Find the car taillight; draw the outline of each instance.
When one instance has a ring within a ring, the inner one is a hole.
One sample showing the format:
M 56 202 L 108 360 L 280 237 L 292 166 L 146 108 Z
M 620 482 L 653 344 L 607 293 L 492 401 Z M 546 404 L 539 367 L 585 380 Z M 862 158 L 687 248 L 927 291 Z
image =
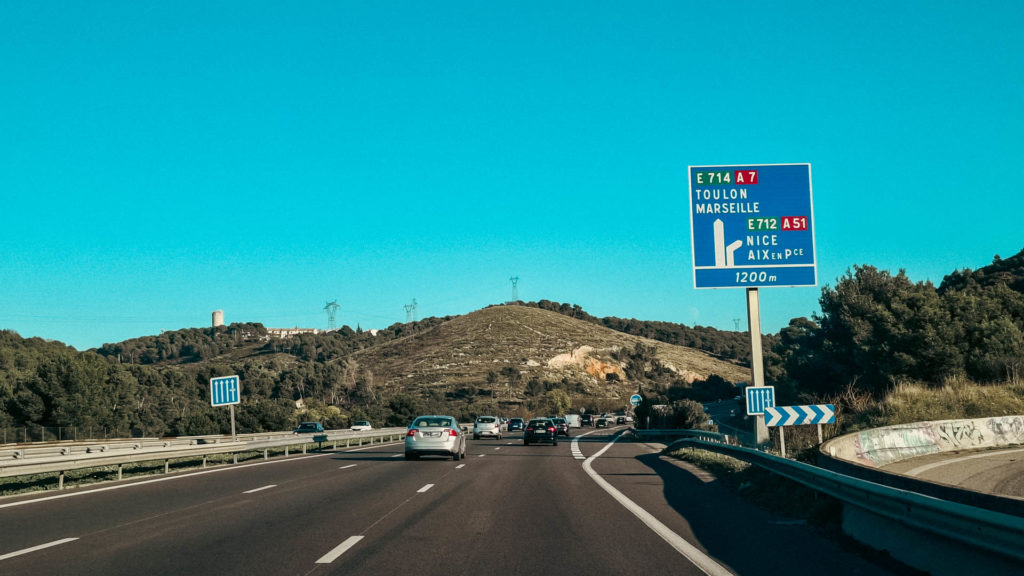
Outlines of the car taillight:
M 532 431 L 534 430 L 533 427 L 528 427 L 527 426 L 526 431 Z
M 413 437 L 417 431 L 417 429 L 409 429 L 406 436 L 409 437 Z
M 455 437 L 459 435 L 457 430 L 453 429 L 450 429 L 449 432 L 450 436 Z
M 557 430 L 553 427 L 549 427 L 548 430 L 549 431 L 553 433 L 557 432 L 555 431 Z

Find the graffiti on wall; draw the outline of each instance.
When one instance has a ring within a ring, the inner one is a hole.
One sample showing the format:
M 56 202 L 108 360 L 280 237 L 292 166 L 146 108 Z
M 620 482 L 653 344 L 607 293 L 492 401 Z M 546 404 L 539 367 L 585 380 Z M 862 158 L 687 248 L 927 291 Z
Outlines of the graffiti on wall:
M 864 464 L 871 466 L 881 466 L 910 457 L 934 453 L 940 450 L 935 433 L 928 423 L 918 423 L 863 431 L 859 433 L 855 441 L 855 451 L 857 459 Z
M 1005 416 L 1007 417 L 994 418 L 987 420 L 986 425 L 993 438 L 993 442 L 997 445 L 1003 445 L 1020 444 L 1024 443 L 1024 417 L 1018 416 Z
M 940 442 L 952 448 L 969 448 L 981 446 L 986 443 L 986 437 L 982 428 L 976 425 L 975 421 L 971 420 L 963 421 L 950 421 L 940 422 L 937 424 L 938 436 Z

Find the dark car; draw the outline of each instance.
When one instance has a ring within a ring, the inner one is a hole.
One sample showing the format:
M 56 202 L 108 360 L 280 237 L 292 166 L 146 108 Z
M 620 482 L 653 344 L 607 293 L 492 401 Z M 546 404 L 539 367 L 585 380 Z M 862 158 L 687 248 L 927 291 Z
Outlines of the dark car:
M 519 430 L 523 430 L 525 425 L 524 419 L 520 418 L 513 418 L 508 421 L 507 428 L 508 431 Z
M 550 442 L 554 445 L 558 445 L 558 433 L 555 423 L 546 418 L 539 418 L 535 419 L 531 419 L 527 424 L 524 430 L 523 439 L 524 445 L 528 445 L 539 442 Z
M 616 424 L 622 425 L 627 423 L 627 420 L 625 416 L 618 416 L 616 419 Z
M 293 434 L 314 433 L 324 433 L 324 428 L 320 422 L 302 422 L 299 427 L 293 430 Z
M 549 419 L 555 424 L 557 431 L 558 435 L 570 436 L 568 423 L 565 418 L 558 417 L 554 417 Z
M 580 426 L 592 426 L 594 423 L 592 415 L 588 414 L 582 414 L 581 419 Z
M 607 427 L 609 426 L 609 422 L 607 418 L 602 417 L 597 419 L 596 422 L 595 426 L 596 428 Z

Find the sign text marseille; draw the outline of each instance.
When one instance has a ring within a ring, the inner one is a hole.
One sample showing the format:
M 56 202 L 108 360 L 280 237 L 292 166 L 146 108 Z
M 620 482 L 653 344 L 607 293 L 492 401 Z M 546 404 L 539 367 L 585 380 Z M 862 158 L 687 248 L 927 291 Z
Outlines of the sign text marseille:
M 812 286 L 817 285 L 810 164 L 770 164 L 766 165 L 689 166 L 691 237 L 695 288 L 749 288 L 775 286 Z

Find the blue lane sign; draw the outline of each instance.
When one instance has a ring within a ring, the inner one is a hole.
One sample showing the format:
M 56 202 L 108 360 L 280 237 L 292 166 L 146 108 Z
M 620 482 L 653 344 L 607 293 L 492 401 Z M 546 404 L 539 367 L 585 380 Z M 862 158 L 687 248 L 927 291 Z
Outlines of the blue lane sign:
M 750 386 L 745 388 L 746 402 L 746 413 L 749 415 L 760 415 L 765 413 L 765 408 L 772 407 L 775 405 L 774 398 L 774 386 Z
M 236 404 L 240 404 L 240 381 L 237 375 L 223 377 L 211 378 L 210 382 L 211 390 L 211 402 L 213 406 L 219 406 Z
M 770 164 L 766 165 L 689 166 L 691 238 L 695 288 L 744 288 L 817 285 L 810 164 Z
M 638 394 L 633 394 L 630 398 L 630 404 L 635 407 L 639 406 L 642 401 L 642 396 Z
M 788 406 L 767 407 L 764 412 L 766 426 L 783 426 L 813 424 L 829 424 L 835 422 L 835 410 L 833 404 L 824 404 L 822 405 Z

